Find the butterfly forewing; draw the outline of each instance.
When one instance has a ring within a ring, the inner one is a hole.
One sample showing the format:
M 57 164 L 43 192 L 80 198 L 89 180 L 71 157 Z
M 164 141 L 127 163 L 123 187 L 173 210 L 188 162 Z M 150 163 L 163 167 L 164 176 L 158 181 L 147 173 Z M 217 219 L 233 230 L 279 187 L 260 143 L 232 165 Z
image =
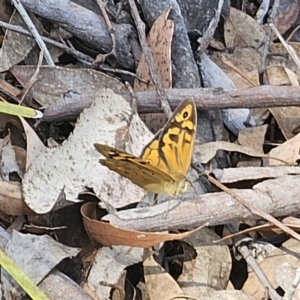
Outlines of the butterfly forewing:
M 181 178 L 186 175 L 190 165 L 194 143 L 197 124 L 197 113 L 195 104 L 192 99 L 186 99 L 178 106 L 169 120 L 165 125 L 162 130 L 157 133 L 152 141 L 144 148 L 140 157 L 145 160 L 150 162 L 154 166 L 164 172 L 169 174 L 173 178 Z
M 131 180 L 135 184 L 143 188 L 145 188 L 155 193 L 164 193 L 164 187 L 166 182 L 174 186 L 174 181 L 172 177 L 156 168 L 147 162 L 142 159 L 130 154 L 116 149 L 106 145 L 98 144 L 94 144 L 95 148 L 107 159 L 100 159 L 99 162 L 103 165 L 125 177 Z

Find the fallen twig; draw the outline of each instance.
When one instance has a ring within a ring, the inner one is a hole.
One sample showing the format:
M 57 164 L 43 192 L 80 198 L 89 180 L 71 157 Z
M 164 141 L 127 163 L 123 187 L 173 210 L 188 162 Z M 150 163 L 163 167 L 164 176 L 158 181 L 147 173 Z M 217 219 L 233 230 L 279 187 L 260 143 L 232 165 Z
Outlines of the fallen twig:
M 44 52 L 43 49 L 40 52 L 39 58 L 36 70 L 33 75 L 28 82 L 24 88 L 24 90 L 22 92 L 23 94 L 19 103 L 20 104 L 22 104 L 26 96 L 32 87 L 35 83 L 37 81 L 40 68 L 42 64 Z
M 46 60 L 49 65 L 53 67 L 55 65 L 47 48 L 44 42 L 41 38 L 33 23 L 27 13 L 23 6 L 19 0 L 12 0 L 13 3 L 15 7 L 16 8 L 23 19 L 28 28 L 38 45 L 39 45 L 40 49 L 44 51 L 44 55 Z
M 107 26 L 109 34 L 110 34 L 112 41 L 112 48 L 110 52 L 105 55 L 101 55 L 102 61 L 104 62 L 108 56 L 114 56 L 116 59 L 116 40 L 114 32 L 114 29 L 110 20 L 106 12 L 105 4 L 104 4 L 102 0 L 97 0 L 98 5 L 101 10 L 102 14 Z M 96 61 L 97 63 L 97 58 Z
M 81 61 L 86 64 L 90 64 L 95 60 L 89 56 L 67 46 L 63 44 L 43 36 L 40 36 L 43 41 L 50 45 L 52 45 L 75 57 L 80 61 Z M 0 27 L 20 33 L 21 33 L 27 36 L 32 36 L 31 32 L 19 26 L 6 23 L 0 20 Z
M 251 268 L 258 278 L 261 284 L 267 289 L 268 293 L 268 294 L 272 300 L 281 300 L 281 298 L 276 291 L 272 286 L 270 282 L 260 267 L 258 263 L 249 250 L 248 245 L 247 247 L 247 242 L 249 242 L 249 238 L 247 238 L 244 236 L 240 236 L 238 237 L 234 237 L 233 240 L 234 244 L 238 251 L 240 253 L 247 263 Z M 230 232 L 237 232 L 237 228 L 231 224 L 227 225 L 227 226 Z
M 147 83 L 147 80 L 145 80 L 134 73 L 133 73 L 129 71 L 113 68 L 108 67 L 103 65 L 101 65 L 97 67 L 103 71 L 105 71 L 109 72 L 122 74 L 131 76 L 141 81 L 142 82 Z

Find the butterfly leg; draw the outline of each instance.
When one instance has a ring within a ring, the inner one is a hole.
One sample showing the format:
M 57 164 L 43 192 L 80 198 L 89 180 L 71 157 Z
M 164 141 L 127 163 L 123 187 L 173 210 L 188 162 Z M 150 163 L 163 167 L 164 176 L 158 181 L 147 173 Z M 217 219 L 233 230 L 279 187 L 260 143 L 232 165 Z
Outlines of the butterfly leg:
M 170 203 L 171 198 L 170 200 L 170 195 L 168 198 L 168 205 L 164 218 L 168 218 L 167 217 L 169 211 Z
M 143 207 L 152 206 L 156 204 L 157 204 L 157 194 L 156 194 L 152 192 L 148 191 L 142 199 L 137 205 L 137 207 Z

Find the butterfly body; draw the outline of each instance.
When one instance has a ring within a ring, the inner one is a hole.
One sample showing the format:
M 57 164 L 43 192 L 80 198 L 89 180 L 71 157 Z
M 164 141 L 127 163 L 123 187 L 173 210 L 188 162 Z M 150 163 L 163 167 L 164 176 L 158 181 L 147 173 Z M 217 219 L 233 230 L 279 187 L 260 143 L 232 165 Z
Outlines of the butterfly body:
M 163 128 L 157 133 L 149 144 L 145 146 L 139 158 L 133 155 L 106 145 L 98 144 L 94 144 L 95 148 L 107 159 L 100 159 L 99 162 L 110 169 L 129 179 L 137 185 L 149 191 L 159 194 L 167 194 L 173 196 L 178 195 L 186 191 L 191 184 L 186 178 L 186 175 L 190 165 L 197 123 L 196 107 L 192 99 L 186 99 L 177 107 L 172 116 Z

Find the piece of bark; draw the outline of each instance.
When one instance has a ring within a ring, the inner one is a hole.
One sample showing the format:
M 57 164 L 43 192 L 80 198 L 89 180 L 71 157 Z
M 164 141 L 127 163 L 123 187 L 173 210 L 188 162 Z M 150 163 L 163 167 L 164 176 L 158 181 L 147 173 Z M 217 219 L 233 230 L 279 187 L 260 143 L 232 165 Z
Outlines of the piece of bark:
M 207 223 L 211 226 L 229 223 L 235 220 L 257 220 L 261 218 L 253 214 L 241 204 L 225 192 L 219 192 L 196 196 L 191 196 L 189 200 L 180 201 L 176 200 L 171 200 L 173 205 L 176 201 L 180 203 L 172 209 L 166 214 L 168 203 L 164 203 L 155 206 L 139 209 L 120 211 L 113 215 L 106 215 L 102 220 L 110 221 L 112 225 L 122 228 L 144 231 L 154 231 L 193 229 Z M 287 175 L 273 179 L 264 181 L 254 186 L 253 189 L 232 189 L 233 192 L 237 194 L 242 198 L 250 205 L 267 213 L 275 217 L 285 216 L 290 214 L 295 215 L 298 211 L 298 196 L 300 192 L 299 179 L 300 175 L 291 176 Z
M 300 88 L 293 86 L 259 86 L 261 87 L 256 87 L 226 92 L 221 89 L 175 89 L 165 90 L 166 95 L 172 109 L 176 108 L 180 102 L 187 98 L 193 98 L 198 109 L 210 109 L 233 108 L 257 108 L 268 107 L 291 106 L 295 106 L 300 105 Z M 77 102 L 69 105 L 55 106 L 49 106 L 45 108 L 43 120 L 48 122 L 57 121 L 61 121 L 71 119 L 75 119 L 79 114 L 88 104 L 86 103 Z M 157 106 L 157 95 L 156 91 L 149 91 L 145 92 L 140 92 L 136 93 L 138 110 L 139 113 L 154 113 L 163 111 Z M 131 96 L 127 94 L 122 95 L 126 100 L 131 101 Z
M 46 1 L 38 0 L 34 1 L 28 0 L 22 0 L 21 2 L 27 10 L 47 19 L 69 32 L 84 42 L 85 42 L 94 47 L 98 48 L 107 53 L 111 51 L 112 47 L 112 41 L 105 22 L 102 16 L 98 15 L 91 11 L 77 4 L 67 0 L 50 0 Z M 133 39 L 133 27 L 129 24 L 113 24 L 116 40 L 117 62 L 125 68 L 130 69 L 134 68 L 135 64 L 130 39 Z

